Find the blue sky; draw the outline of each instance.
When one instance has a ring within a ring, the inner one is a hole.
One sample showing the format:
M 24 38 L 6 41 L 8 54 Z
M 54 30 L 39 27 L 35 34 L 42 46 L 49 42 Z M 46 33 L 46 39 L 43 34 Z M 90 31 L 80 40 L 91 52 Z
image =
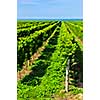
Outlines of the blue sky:
M 17 16 L 18 20 L 20 18 L 82 18 L 83 16 L 83 0 L 17 0 Z

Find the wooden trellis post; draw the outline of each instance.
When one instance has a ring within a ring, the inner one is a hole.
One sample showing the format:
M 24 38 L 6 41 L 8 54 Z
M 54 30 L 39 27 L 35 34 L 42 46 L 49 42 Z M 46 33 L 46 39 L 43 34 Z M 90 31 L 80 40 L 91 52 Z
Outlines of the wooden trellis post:
M 67 93 L 69 89 L 69 75 L 70 63 L 70 59 L 68 59 L 66 70 L 66 82 L 65 82 L 66 84 L 65 89 Z

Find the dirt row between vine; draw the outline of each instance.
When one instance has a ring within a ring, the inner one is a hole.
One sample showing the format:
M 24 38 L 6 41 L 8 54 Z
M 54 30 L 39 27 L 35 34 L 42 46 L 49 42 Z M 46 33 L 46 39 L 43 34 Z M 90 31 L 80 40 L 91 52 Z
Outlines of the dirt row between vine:
M 22 70 L 17 72 L 17 80 L 21 80 L 24 76 L 29 75 L 32 71 L 33 70 L 29 69 L 29 66 L 33 66 L 32 65 L 36 59 L 37 59 L 41 56 L 41 52 L 46 48 L 44 47 L 48 44 L 49 40 L 53 37 L 54 33 L 55 35 L 56 27 L 54 31 L 49 38 L 45 41 L 44 41 L 42 46 L 38 48 L 37 52 L 35 52 L 31 57 L 29 61 L 28 59 L 22 67 Z
M 83 44 L 83 42 L 77 35 L 76 40 L 78 40 L 81 44 L 82 46 Z

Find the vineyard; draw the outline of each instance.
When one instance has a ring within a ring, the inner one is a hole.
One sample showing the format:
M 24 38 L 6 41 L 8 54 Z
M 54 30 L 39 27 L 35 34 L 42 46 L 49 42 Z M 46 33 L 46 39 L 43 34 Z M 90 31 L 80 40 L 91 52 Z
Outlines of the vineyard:
M 83 22 L 81 21 L 18 21 L 17 24 L 17 99 L 20 100 L 83 100 L 82 97 L 80 99 L 76 96 L 83 93 Z M 67 75 L 68 80 L 66 82 L 66 69 L 68 72 L 68 77 Z M 68 84 L 68 91 L 66 91 L 66 84 Z

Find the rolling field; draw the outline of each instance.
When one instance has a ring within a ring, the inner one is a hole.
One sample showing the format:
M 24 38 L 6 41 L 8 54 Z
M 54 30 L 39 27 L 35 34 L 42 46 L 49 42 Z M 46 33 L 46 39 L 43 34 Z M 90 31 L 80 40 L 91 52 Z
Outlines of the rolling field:
M 17 99 L 20 100 L 83 100 L 82 97 L 80 99 L 78 95 L 82 94 L 83 92 L 83 41 L 83 22 L 81 21 L 18 21 L 17 24 Z M 68 81 L 66 81 L 66 68 L 69 68 L 68 73 Z M 68 84 L 68 92 L 66 92 L 66 84 Z

